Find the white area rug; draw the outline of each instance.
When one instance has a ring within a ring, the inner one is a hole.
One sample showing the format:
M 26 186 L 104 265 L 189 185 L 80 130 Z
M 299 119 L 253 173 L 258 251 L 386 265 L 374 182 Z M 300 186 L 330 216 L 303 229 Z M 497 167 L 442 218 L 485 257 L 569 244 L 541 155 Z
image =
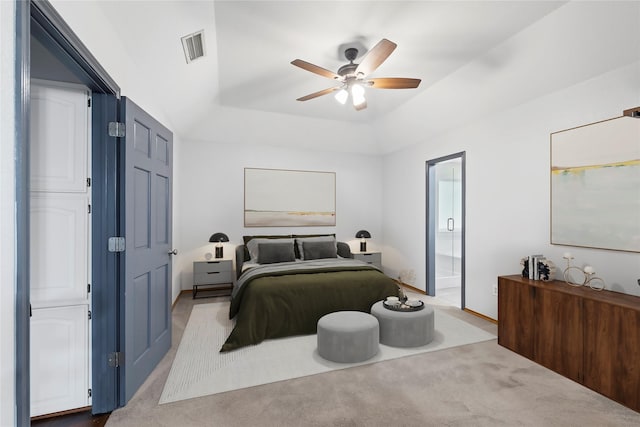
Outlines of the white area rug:
M 411 348 L 397 348 L 381 345 L 379 353 L 371 359 L 361 363 L 345 364 L 331 362 L 319 357 L 316 348 L 317 335 L 310 335 L 268 340 L 260 344 L 239 349 L 226 353 L 219 353 L 220 348 L 233 328 L 233 321 L 228 319 L 229 301 L 194 306 L 160 399 L 161 404 L 295 378 L 432 351 L 494 339 L 494 335 L 453 317 L 435 307 L 435 329 L 434 340 L 426 346 Z

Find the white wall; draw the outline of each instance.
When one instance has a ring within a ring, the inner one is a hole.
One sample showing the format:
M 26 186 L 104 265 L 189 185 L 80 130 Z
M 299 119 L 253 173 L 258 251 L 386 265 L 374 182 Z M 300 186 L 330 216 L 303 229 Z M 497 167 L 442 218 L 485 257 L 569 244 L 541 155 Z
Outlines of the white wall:
M 15 424 L 15 287 L 16 280 L 14 266 L 15 262 L 15 180 L 14 155 L 16 142 L 14 133 L 15 127 L 15 90 L 14 86 L 15 78 L 14 68 L 15 64 L 15 3 L 2 1 L 0 5 L 0 236 L 0 324 L 0 426 L 10 426 Z
M 122 95 L 128 97 L 170 130 L 172 130 L 172 121 L 158 104 L 155 97 L 159 94 L 157 88 L 151 87 L 146 76 L 138 73 L 135 59 L 127 57 L 119 36 L 108 23 L 101 7 L 95 2 L 84 2 L 52 0 L 52 4 L 101 65 L 120 87 Z M 174 190 L 180 171 L 175 164 L 175 158 L 179 156 L 180 143 L 180 136 L 174 133 Z M 179 216 L 176 207 L 177 197 L 174 197 L 173 234 L 174 242 L 179 239 L 179 232 L 176 226 Z M 174 258 L 172 298 L 174 302 L 180 291 Z M 96 31 L 96 23 L 100 23 L 100 31 Z
M 349 242 L 354 250 L 358 248 L 355 233 L 361 229 L 367 229 L 372 235 L 368 249 L 373 250 L 381 244 L 381 158 L 372 156 L 343 154 L 318 151 L 298 150 L 268 146 L 252 146 L 210 142 L 185 141 L 181 146 L 177 165 L 181 172 L 178 184 L 174 189 L 179 201 L 176 209 L 180 219 L 178 248 L 179 254 L 173 268 L 181 273 L 182 289 L 192 289 L 192 261 L 203 260 L 205 252 L 213 252 L 213 244 L 208 243 L 209 236 L 215 232 L 224 232 L 230 237 L 230 243 L 225 245 L 225 257 L 233 257 L 235 245 L 242 244 L 242 235 L 263 234 L 290 234 L 335 233 L 339 240 Z M 244 167 L 336 172 L 336 227 L 283 227 L 245 228 L 243 220 L 244 194 Z
M 390 273 L 409 268 L 416 270 L 416 288 L 425 289 L 425 161 L 460 151 L 466 151 L 466 300 L 467 308 L 497 319 L 497 298 L 490 293 L 498 275 L 518 274 L 520 257 L 535 253 L 543 253 L 562 269 L 563 263 L 562 254 L 568 250 L 575 255 L 577 265 L 591 264 L 607 284 L 607 289 L 638 295 L 640 291 L 636 281 L 640 276 L 640 254 L 549 245 L 550 196 L 549 192 L 550 150 L 550 132 L 561 130 L 622 115 L 622 110 L 640 105 L 640 61 L 489 117 L 446 134 L 430 138 L 422 143 L 384 157 L 383 214 L 384 251 Z

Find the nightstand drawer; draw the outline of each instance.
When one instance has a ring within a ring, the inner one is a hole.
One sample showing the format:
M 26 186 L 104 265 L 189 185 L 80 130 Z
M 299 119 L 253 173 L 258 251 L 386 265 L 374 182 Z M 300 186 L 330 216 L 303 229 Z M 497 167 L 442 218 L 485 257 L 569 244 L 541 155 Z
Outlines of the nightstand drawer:
M 219 261 L 208 261 L 194 262 L 194 274 L 216 272 L 231 272 L 231 261 L 227 260 L 223 260 Z
M 194 285 L 208 284 L 229 283 L 233 283 L 232 275 L 232 271 L 209 271 L 211 272 L 199 273 L 194 273 Z
M 379 268 L 382 268 L 381 256 L 381 252 L 372 252 L 368 253 L 353 253 L 354 258 L 368 263 L 373 265 Z
M 207 261 L 197 261 L 193 262 L 193 298 L 201 298 L 211 296 L 229 295 L 233 287 L 233 262 L 229 259 L 219 259 Z M 200 292 L 204 292 L 204 296 L 199 296 Z

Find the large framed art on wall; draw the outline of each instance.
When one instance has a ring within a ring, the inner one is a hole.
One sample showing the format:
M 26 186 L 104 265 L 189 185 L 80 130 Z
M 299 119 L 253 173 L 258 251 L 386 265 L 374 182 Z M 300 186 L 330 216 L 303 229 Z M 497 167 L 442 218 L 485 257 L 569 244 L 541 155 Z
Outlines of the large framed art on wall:
M 336 172 L 325 172 L 275 169 L 245 168 L 244 173 L 244 227 L 299 226 L 336 226 Z
M 551 244 L 555 244 L 636 252 L 640 252 L 640 118 L 620 117 L 551 134 Z

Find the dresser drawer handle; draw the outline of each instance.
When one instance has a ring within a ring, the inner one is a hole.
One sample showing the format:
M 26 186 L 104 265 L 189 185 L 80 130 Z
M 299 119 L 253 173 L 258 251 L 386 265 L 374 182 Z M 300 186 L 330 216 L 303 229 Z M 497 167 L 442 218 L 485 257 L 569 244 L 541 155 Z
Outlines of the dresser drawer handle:
M 209 272 L 206 274 L 218 274 L 221 272 Z
M 208 261 L 207 264 L 218 264 L 221 262 L 219 261 Z

